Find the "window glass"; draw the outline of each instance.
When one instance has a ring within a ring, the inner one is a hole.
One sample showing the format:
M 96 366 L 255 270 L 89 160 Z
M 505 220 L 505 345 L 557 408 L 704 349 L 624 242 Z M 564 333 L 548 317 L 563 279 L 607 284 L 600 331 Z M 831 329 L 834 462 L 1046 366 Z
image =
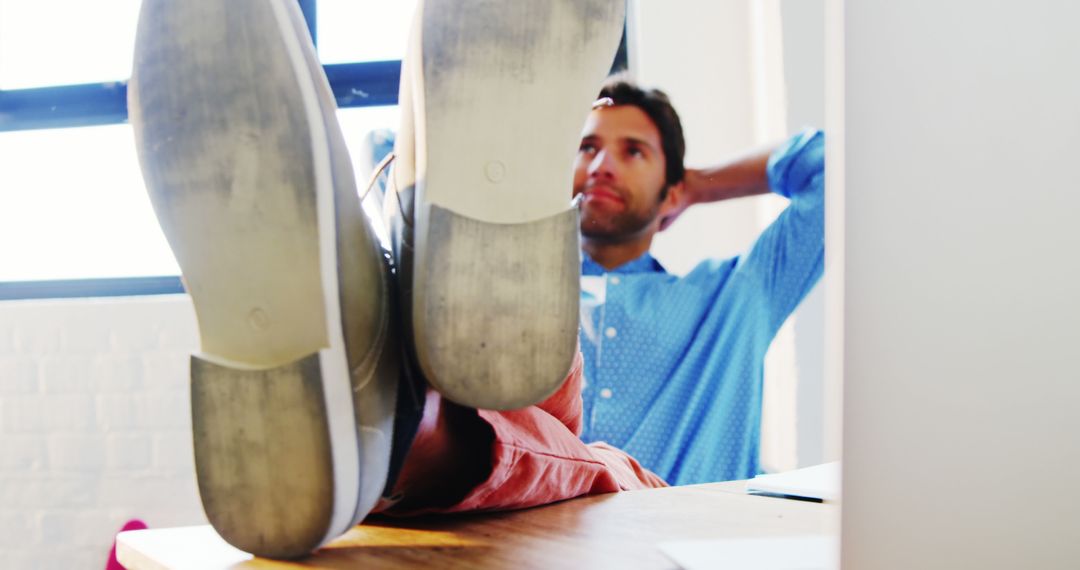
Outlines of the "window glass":
M 143 186 L 135 153 L 133 136 L 129 125 L 109 126 L 0 133 L 0 261 L 0 280 L 6 281 L 138 276 L 178 274 L 177 266 L 158 227 Z
M 174 275 L 180 272 L 154 216 L 139 169 L 129 124 L 77 128 L 0 132 L 0 281 L 23 281 Z M 0 0 L 0 90 L 122 80 L 129 76 L 140 0 L 111 0 L 102 3 L 83 0 Z M 414 0 L 387 2 L 344 0 L 318 0 L 321 55 L 328 62 L 400 59 Z M 363 142 L 372 130 L 397 127 L 398 107 L 340 109 L 338 116 L 357 172 L 357 186 L 366 186 L 370 158 Z
M 129 124 L 109 126 L 0 133 L 0 281 L 12 281 L 170 275 L 180 272 L 158 225 L 143 184 Z M 344 109 L 338 114 L 355 165 L 358 186 L 363 187 L 367 180 L 362 147 L 367 134 L 374 129 L 397 127 L 397 107 Z
M 139 0 L 110 0 L 106 2 L 81 0 L 0 0 L 0 89 L 15 89 L 46 86 L 126 80 L 130 74 L 139 4 Z
M 335 63 L 360 61 L 398 60 L 403 57 L 416 0 L 318 0 L 316 6 L 317 36 L 320 59 L 325 63 Z

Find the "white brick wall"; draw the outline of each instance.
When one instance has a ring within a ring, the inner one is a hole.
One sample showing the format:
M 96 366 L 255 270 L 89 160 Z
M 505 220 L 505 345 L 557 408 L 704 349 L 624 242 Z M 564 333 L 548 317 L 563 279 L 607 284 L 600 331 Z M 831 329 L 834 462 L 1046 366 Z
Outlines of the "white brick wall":
M 129 518 L 142 518 L 152 527 L 205 524 L 197 494 L 191 449 L 188 357 L 197 347 L 197 330 L 192 305 L 187 296 L 0 302 L 0 568 L 103 569 L 114 532 Z

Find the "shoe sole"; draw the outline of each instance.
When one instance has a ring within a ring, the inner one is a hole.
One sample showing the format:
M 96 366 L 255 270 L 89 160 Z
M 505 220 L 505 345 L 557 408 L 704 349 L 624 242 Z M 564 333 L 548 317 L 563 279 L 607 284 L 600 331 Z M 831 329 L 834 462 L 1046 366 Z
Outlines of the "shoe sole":
M 447 398 L 468 406 L 490 409 L 517 409 L 542 400 L 559 388 L 572 364 L 577 345 L 580 263 L 578 211 L 570 207 L 573 160 L 579 145 L 581 129 L 614 58 L 622 33 L 625 6 L 623 0 L 557 0 L 541 2 L 507 2 L 503 0 L 424 0 L 419 6 L 409 50 L 421 62 L 403 68 L 403 96 L 411 97 L 415 130 L 415 254 L 411 289 L 413 339 L 416 358 L 428 381 Z
M 172 1 L 143 2 L 129 105 L 144 175 L 157 216 L 180 265 L 197 314 L 203 353 L 192 357 L 192 407 L 196 468 L 201 498 L 209 521 L 226 541 L 243 550 L 271 558 L 296 558 L 341 534 L 366 515 L 381 494 L 387 468 L 397 375 L 390 362 L 389 307 L 381 256 L 361 218 L 351 167 L 333 113 L 333 100 L 315 58 L 297 5 L 290 0 Z M 354 287 L 370 293 L 341 295 Z
M 353 403 L 359 432 L 362 469 L 360 499 L 349 527 L 359 524 L 375 506 L 384 491 L 391 462 L 401 360 L 399 309 L 393 293 L 394 284 L 390 269 L 392 254 L 377 237 L 377 233 L 360 202 L 351 160 L 336 114 L 336 102 L 310 39 L 309 31 L 297 4 L 288 1 L 289 19 L 300 42 L 312 81 L 315 85 L 325 125 L 328 130 L 335 185 L 340 190 L 334 193 L 338 230 L 338 259 L 350 259 L 352 263 L 339 264 L 340 282 L 348 285 L 342 289 L 358 291 L 377 291 L 378 295 L 341 295 L 341 310 L 346 346 L 371 348 L 365 353 L 349 352 L 349 366 L 353 379 Z M 376 215 L 373 219 L 381 221 L 380 201 L 377 196 L 366 198 Z M 378 273 L 364 270 L 377 267 Z

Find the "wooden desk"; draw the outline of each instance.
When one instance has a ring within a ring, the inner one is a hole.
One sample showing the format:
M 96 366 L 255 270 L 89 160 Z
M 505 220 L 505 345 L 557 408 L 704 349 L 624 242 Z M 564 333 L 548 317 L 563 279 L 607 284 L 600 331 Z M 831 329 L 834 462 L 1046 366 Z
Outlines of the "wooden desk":
M 836 505 L 745 495 L 743 481 L 627 492 L 583 498 L 523 511 L 402 519 L 380 519 L 364 523 L 304 560 L 289 563 L 254 558 L 225 544 L 208 526 L 125 532 L 119 536 L 117 553 L 120 561 L 131 570 L 186 569 L 399 568 L 424 567 L 454 569 L 497 568 L 504 569 L 588 567 L 611 568 L 675 568 L 675 564 L 659 551 L 656 543 L 669 540 L 782 536 L 804 534 L 828 535 L 838 532 L 839 510 Z

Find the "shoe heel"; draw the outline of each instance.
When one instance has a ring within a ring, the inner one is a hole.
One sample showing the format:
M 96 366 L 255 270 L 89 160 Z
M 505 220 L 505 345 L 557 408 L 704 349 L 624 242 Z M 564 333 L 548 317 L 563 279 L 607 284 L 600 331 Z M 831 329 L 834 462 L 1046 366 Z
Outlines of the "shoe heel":
M 581 129 L 613 60 L 623 32 L 625 0 L 556 0 L 541 2 L 510 2 L 495 0 L 419 0 L 402 72 L 401 103 L 404 115 L 395 155 L 395 184 L 404 191 L 396 194 L 407 222 L 395 236 L 405 312 L 409 317 L 415 358 L 428 381 L 446 397 L 464 405 L 489 409 L 513 409 L 536 403 L 557 389 L 571 366 L 577 340 L 580 254 L 576 211 L 566 209 L 572 193 L 573 159 L 579 146 Z
M 226 366 L 198 356 L 191 357 L 191 388 L 195 461 L 200 495 L 206 515 L 215 529 L 225 540 L 239 549 L 272 558 L 296 558 L 312 552 L 327 536 L 333 512 L 335 486 L 319 355 L 313 354 L 288 364 L 263 370 Z
M 533 222 L 518 224 L 494 224 L 471 219 L 437 206 L 431 206 L 424 257 L 415 266 L 416 280 L 427 287 L 414 291 L 413 318 L 417 357 L 427 380 L 446 397 L 465 406 L 500 410 L 521 408 L 542 400 L 558 389 L 572 364 L 576 349 L 579 303 L 579 265 L 578 211 L 572 210 Z

